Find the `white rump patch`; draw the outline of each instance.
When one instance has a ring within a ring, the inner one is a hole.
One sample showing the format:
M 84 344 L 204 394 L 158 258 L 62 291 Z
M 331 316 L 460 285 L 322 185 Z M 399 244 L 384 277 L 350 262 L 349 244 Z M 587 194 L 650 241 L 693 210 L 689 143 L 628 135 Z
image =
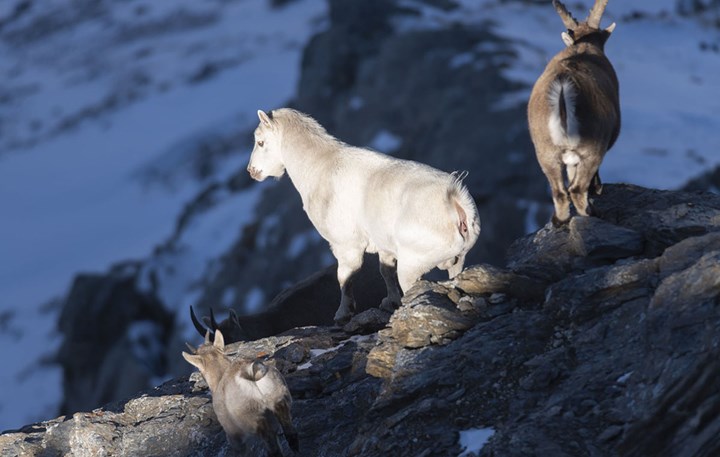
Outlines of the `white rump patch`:
M 578 165 L 580 161 L 580 156 L 575 152 L 570 150 L 568 151 L 563 152 L 562 156 L 562 160 L 565 165 L 569 167 L 576 166 Z
M 573 148 L 577 147 L 580 141 L 579 126 L 575 113 L 575 107 L 577 92 L 575 86 L 569 80 L 556 80 L 551 84 L 548 96 L 551 110 L 548 125 L 552 142 L 556 145 L 566 148 Z M 564 99 L 564 103 L 566 108 L 566 120 L 567 126 L 563 126 L 559 109 L 561 92 Z

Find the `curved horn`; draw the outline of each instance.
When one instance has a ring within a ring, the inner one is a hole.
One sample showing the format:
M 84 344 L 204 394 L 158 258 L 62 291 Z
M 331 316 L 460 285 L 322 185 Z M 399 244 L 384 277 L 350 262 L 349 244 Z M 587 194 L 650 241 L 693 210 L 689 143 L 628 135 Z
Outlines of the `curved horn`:
M 590 27 L 597 28 L 599 29 L 601 19 L 607 5 L 608 0 L 596 0 L 595 3 L 588 16 L 587 23 Z
M 578 25 L 577 21 L 567 9 L 563 3 L 558 0 L 553 0 L 553 5 L 564 24 L 566 28 L 570 30 L 574 30 Z
M 211 327 L 213 331 L 218 329 L 219 327 L 219 325 L 216 320 L 214 314 L 212 307 L 210 307 L 210 317 Z
M 190 310 L 191 318 L 192 321 L 194 326 L 201 336 L 204 336 L 208 330 L 200 322 L 197 318 L 192 307 L 193 306 L 190 306 Z

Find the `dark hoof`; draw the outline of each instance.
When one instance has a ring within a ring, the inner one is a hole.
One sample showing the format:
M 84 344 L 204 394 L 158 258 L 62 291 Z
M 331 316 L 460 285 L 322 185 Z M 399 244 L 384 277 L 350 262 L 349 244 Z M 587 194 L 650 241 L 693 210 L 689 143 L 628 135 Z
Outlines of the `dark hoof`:
M 381 310 L 386 311 L 392 314 L 392 313 L 400 307 L 400 303 L 393 301 L 387 299 L 387 297 L 382 300 L 382 301 L 379 307 Z
M 596 214 L 596 212 L 593 206 L 589 201 L 587 206 L 586 211 L 587 216 L 595 216 Z
M 553 226 L 556 228 L 560 228 L 568 224 L 570 218 L 563 220 L 558 219 L 554 213 L 551 220 Z
M 342 327 L 346 324 L 352 319 L 353 315 L 351 314 L 347 314 L 342 316 L 337 316 L 337 314 L 334 318 L 334 322 L 337 327 Z

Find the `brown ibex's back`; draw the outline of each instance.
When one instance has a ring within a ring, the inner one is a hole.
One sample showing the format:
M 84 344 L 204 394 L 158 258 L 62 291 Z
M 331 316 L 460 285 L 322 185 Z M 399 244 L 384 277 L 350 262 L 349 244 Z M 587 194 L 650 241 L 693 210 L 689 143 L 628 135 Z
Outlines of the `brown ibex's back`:
M 528 105 L 528 117 L 531 137 L 535 147 L 538 161 L 550 184 L 555 208 L 553 224 L 557 226 L 567 222 L 570 216 L 569 202 L 572 201 L 578 214 L 585 216 L 589 214 L 588 191 L 599 194 L 602 190 L 598 170 L 606 152 L 616 141 L 620 128 L 619 83 L 615 72 L 604 52 L 604 44 L 614 29 L 614 23 L 604 30 L 599 27 L 601 17 L 607 4 L 607 0 L 597 0 L 585 22 L 576 21 L 560 1 L 554 0 L 553 4 L 568 30 L 561 35 L 567 47 L 552 59 L 534 86 Z M 566 170 L 569 186 L 566 191 L 563 170 Z
M 204 344 L 196 349 L 189 346 L 193 353 L 182 353 L 185 360 L 199 369 L 211 390 L 213 408 L 218 419 L 223 428 L 232 447 L 245 454 L 249 453 L 252 438 L 260 438 L 269 451 L 271 456 L 284 456 L 278 441 L 277 425 L 281 427 L 289 445 L 294 451 L 298 450 L 297 434 L 292 422 L 291 411 L 292 399 L 283 377 L 277 369 L 258 360 L 231 360 L 224 352 L 224 340 L 222 332 L 218 329 L 215 333 L 214 343 L 210 341 L 210 332 L 206 333 Z

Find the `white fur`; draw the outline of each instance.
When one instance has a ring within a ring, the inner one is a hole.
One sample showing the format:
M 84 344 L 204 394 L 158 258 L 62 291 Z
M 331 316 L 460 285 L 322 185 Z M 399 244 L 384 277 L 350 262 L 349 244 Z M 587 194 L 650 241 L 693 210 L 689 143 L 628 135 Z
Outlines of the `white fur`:
M 550 104 L 550 115 L 548 121 L 548 126 L 552 142 L 557 146 L 569 149 L 573 149 L 577 147 L 580 142 L 579 124 L 575 113 L 575 109 L 577 90 L 570 80 L 557 80 L 552 82 L 548 95 Z M 567 129 L 562 124 L 559 112 L 560 97 L 562 92 L 566 110 Z
M 567 150 L 563 152 L 561 157 L 563 162 L 566 166 L 571 167 L 577 166 L 580 162 L 580 157 L 575 151 Z
M 256 131 L 256 143 L 248 168 L 255 179 L 262 180 L 269 176 L 279 176 L 286 170 L 302 199 L 304 209 L 321 236 L 328 241 L 338 262 L 338 278 L 342 289 L 347 278 L 361 267 L 363 252 L 379 253 L 382 260 L 397 260 L 397 274 L 400 286 L 404 292 L 425 273 L 439 265 L 455 274 L 461 271 L 465 255 L 478 239 L 480 224 L 475 204 L 460 178 L 419 163 L 396 159 L 370 150 L 349 146 L 332 137 L 313 118 L 287 108 L 274 111 L 270 123 L 259 113 L 261 122 Z M 353 306 L 343 288 L 343 298 L 336 319 L 348 316 Z M 459 212 L 458 207 L 466 214 L 467 233 L 461 234 L 459 228 Z M 399 301 L 397 288 L 387 279 L 389 298 Z

